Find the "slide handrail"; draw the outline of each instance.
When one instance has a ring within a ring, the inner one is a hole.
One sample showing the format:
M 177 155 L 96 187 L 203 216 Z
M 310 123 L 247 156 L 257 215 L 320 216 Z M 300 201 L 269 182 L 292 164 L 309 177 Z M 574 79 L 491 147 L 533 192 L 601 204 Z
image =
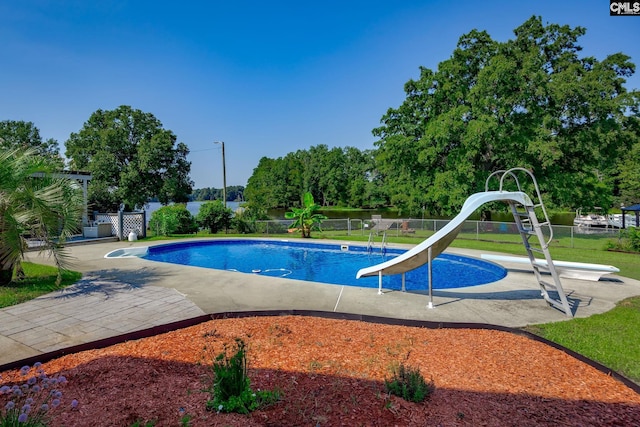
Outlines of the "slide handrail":
M 515 181 L 518 191 L 523 191 L 517 176 L 516 172 L 524 172 L 531 180 L 534 186 L 536 201 L 533 206 L 536 208 L 540 208 L 543 214 L 544 219 L 543 223 L 548 227 L 548 237 L 545 243 L 547 246 L 553 241 L 553 230 L 549 216 L 543 203 L 539 186 L 535 177 L 531 171 L 527 169 L 518 167 L 505 170 L 499 170 L 490 174 L 485 183 L 485 191 L 489 191 L 490 186 L 489 181 L 494 177 L 500 176 L 499 183 L 499 191 L 503 191 L 504 189 L 505 178 L 511 178 Z

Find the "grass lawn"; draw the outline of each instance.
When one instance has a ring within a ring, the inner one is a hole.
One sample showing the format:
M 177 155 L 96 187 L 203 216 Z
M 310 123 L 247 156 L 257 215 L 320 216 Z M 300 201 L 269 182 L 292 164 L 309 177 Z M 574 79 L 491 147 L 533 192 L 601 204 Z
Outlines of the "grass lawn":
M 57 287 L 55 283 L 57 276 L 57 269 L 53 267 L 49 266 L 24 262 L 23 266 L 26 276 L 25 280 L 17 281 L 13 281 L 7 286 L 0 286 L 0 308 L 18 304 L 35 298 L 45 294 L 68 286 L 78 281 L 81 277 L 81 273 L 70 271 L 64 271 L 62 274 L 62 283 Z
M 524 329 L 570 349 L 602 364 L 632 380 L 640 384 L 640 297 L 633 297 L 622 301 L 612 310 L 608 312 L 591 316 L 587 318 L 578 318 L 568 321 L 529 326 Z

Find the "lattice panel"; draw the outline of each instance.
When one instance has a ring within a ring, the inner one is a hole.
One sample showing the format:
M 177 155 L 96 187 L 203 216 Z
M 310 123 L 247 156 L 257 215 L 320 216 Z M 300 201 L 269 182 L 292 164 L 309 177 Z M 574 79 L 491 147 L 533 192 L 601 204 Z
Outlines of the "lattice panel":
M 119 223 L 117 214 L 99 213 L 95 215 L 95 222 L 102 223 L 111 223 L 111 235 L 119 236 Z
M 134 213 L 130 214 L 123 214 L 123 238 L 126 238 L 131 231 L 134 231 L 138 236 L 142 236 L 144 227 L 143 222 L 143 215 L 139 213 Z

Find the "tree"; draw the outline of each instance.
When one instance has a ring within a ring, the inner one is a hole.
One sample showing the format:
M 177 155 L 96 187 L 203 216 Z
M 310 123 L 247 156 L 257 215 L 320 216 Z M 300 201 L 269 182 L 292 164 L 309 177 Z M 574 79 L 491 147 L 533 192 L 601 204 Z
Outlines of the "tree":
M 221 230 L 227 230 L 231 224 L 232 214 L 233 216 L 231 209 L 225 207 L 223 203 L 219 200 L 203 203 L 200 208 L 196 217 L 196 220 L 199 226 L 203 228 L 208 228 L 210 233 L 214 234 Z
M 252 175 L 249 179 L 244 194 L 246 200 L 263 207 L 267 209 L 283 207 L 299 202 L 299 196 L 303 190 L 303 165 L 302 160 L 303 152 L 288 153 L 284 158 L 272 159 L 265 157 L 261 158 L 258 165 L 254 170 Z
M 373 182 L 373 157 L 370 151 L 364 153 L 352 147 L 330 149 L 322 144 L 306 150 L 299 150 L 277 159 L 262 158 L 250 177 L 244 194 L 246 200 L 267 208 L 275 208 L 301 204 L 299 195 L 308 191 L 325 206 L 331 206 L 351 204 L 351 206 L 362 206 L 359 202 L 364 201 L 364 205 L 370 206 L 372 196 L 376 191 Z
M 0 285 L 7 285 L 12 279 L 14 272 L 18 278 L 22 276 L 21 260 L 27 247 L 26 238 L 30 237 L 41 242 L 40 250 L 47 251 L 51 254 L 58 269 L 57 285 L 61 280 L 61 270 L 67 268 L 69 260 L 64 247 L 64 240 L 79 230 L 83 208 L 83 201 L 81 189 L 75 181 L 64 178 L 56 178 L 51 175 L 52 170 L 50 161 L 38 155 L 35 149 L 20 150 L 0 148 Z M 39 173 L 38 178 L 33 175 Z
M 353 207 L 373 208 L 389 204 L 384 195 L 378 181 L 378 175 L 375 165 L 373 150 L 369 150 L 361 151 L 354 147 L 347 147 L 344 149 L 345 181 L 346 205 Z
M 314 199 L 311 192 L 305 193 L 303 198 L 304 206 L 303 208 L 298 208 L 294 207 L 291 211 L 285 213 L 285 218 L 290 219 L 295 219 L 294 223 L 291 224 L 290 229 L 300 229 L 303 238 L 310 238 L 312 229 L 319 229 L 322 220 L 327 219 L 325 215 L 314 213 L 321 208 L 319 205 L 315 204 Z
M 620 203 L 629 206 L 640 202 L 640 180 L 637 173 L 640 171 L 640 141 L 625 155 L 620 164 L 620 170 L 619 177 L 620 181 L 619 186 L 620 193 L 619 198 Z
M 579 58 L 578 38 L 585 34 L 585 28 L 542 24 L 541 18 L 533 17 L 514 30 L 515 38 L 502 43 L 494 41 L 486 32 L 474 30 L 461 37 L 451 58 L 440 63 L 436 71 L 421 68 L 420 78 L 405 85 L 406 99 L 398 109 L 389 109 L 382 119 L 382 126 L 372 132 L 378 137 L 376 158 L 383 185 L 393 204 L 410 212 L 418 212 L 422 205 L 431 213 L 449 214 L 458 209 L 469 194 L 484 190 L 484 179 L 493 171 L 518 166 L 532 170 L 541 186 L 546 203 L 551 206 L 578 207 L 608 206 L 611 202 L 618 158 L 638 141 L 638 132 L 629 129 L 629 111 L 637 117 L 637 99 L 624 88 L 625 79 L 636 70 L 625 54 L 617 53 L 599 61 L 592 57 Z
M 32 122 L 6 120 L 0 122 L 0 147 L 7 150 L 14 149 L 20 149 L 24 150 L 30 148 L 34 149 L 35 153 L 50 160 L 61 169 L 64 163 L 60 155 L 57 141 L 53 139 L 42 140 L 39 130 Z
M 136 207 L 140 208 L 155 196 L 161 203 L 166 204 L 172 201 L 180 203 L 186 202 L 192 190 L 192 183 L 189 178 L 191 164 L 185 159 L 189 152 L 188 147 L 182 143 L 176 143 L 176 136 L 169 130 L 163 129 L 161 122 L 151 114 L 126 106 L 121 106 L 114 110 L 108 111 L 96 110 L 78 133 L 72 133 L 66 144 L 66 156 L 71 159 L 71 167 L 90 171 L 93 177 L 89 185 L 89 199 L 98 210 L 115 210 L 123 203 L 127 210 Z

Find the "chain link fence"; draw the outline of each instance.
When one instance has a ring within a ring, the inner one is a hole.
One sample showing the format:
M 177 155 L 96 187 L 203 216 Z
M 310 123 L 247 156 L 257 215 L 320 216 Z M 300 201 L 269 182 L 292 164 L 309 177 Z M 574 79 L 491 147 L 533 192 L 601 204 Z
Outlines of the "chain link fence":
M 417 243 L 427 238 L 446 225 L 450 220 L 434 219 L 385 219 L 381 221 L 348 219 L 328 219 L 323 221 L 321 225 L 321 231 L 313 232 L 327 238 L 336 237 L 363 236 L 368 237 L 372 232 L 376 236 L 399 237 L 413 238 Z M 620 238 L 621 231 L 615 228 L 591 228 L 571 226 L 552 225 L 553 235 L 552 246 L 586 249 L 592 249 L 596 246 L 604 246 L 608 241 Z M 468 220 L 464 222 L 458 238 L 463 239 L 504 243 L 522 243 L 521 238 L 515 223 L 507 222 L 481 221 Z M 256 233 L 271 236 L 287 236 L 299 231 L 289 230 L 292 220 L 269 220 L 256 222 Z

